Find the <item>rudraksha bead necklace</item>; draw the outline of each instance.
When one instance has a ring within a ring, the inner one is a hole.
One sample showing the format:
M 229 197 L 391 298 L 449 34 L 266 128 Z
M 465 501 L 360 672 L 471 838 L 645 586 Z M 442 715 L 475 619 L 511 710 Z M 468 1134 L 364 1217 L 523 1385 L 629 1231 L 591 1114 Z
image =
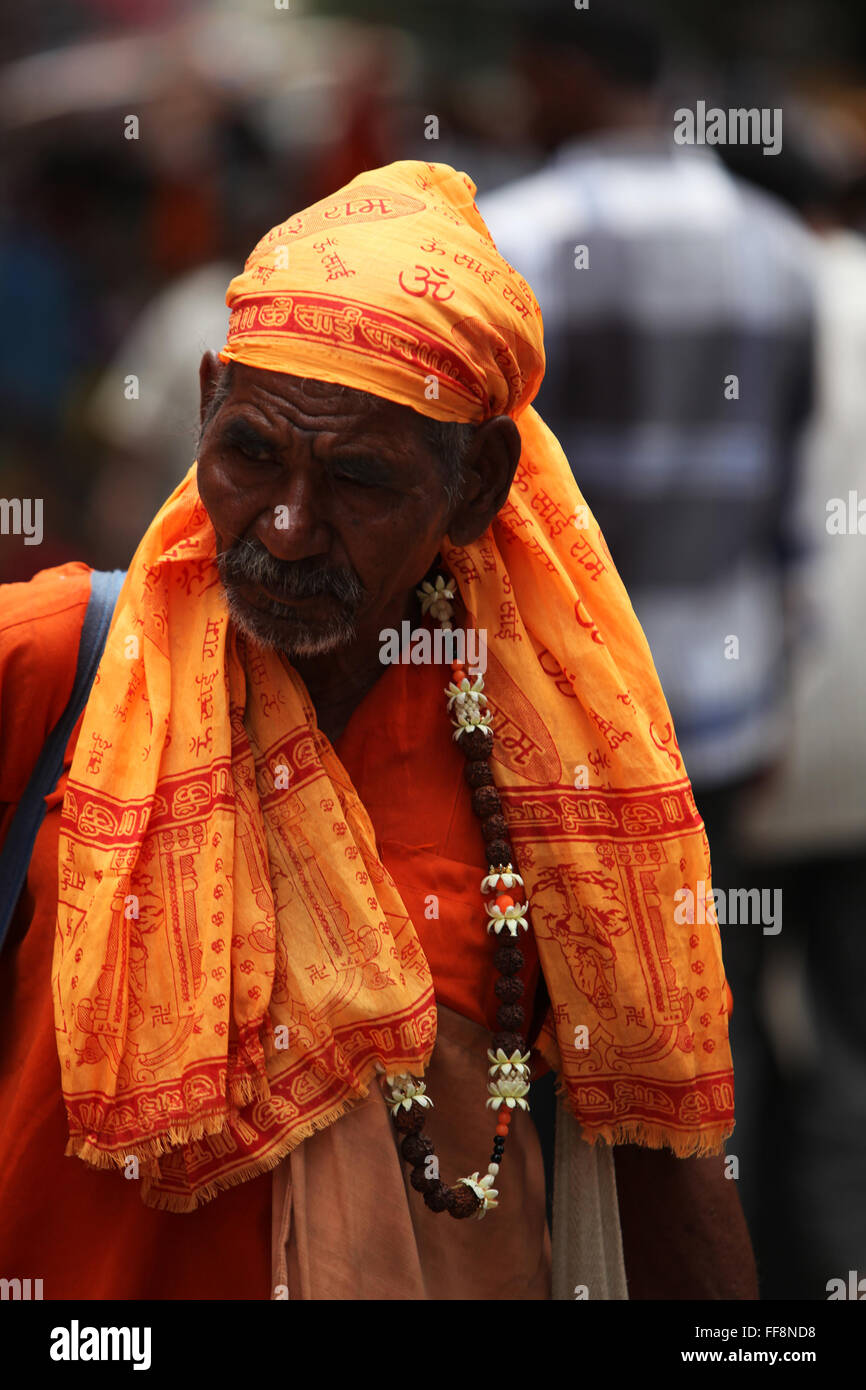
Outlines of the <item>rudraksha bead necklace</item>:
M 471 792 L 473 810 L 480 821 L 490 870 L 480 883 L 488 917 L 487 931 L 498 939 L 492 962 L 500 975 L 494 987 L 499 1003 L 492 1043 L 487 1053 L 490 1062 L 487 1105 L 497 1116 L 492 1154 L 484 1177 L 475 1172 L 449 1188 L 439 1177 L 433 1142 L 421 1133 L 432 1101 L 423 1082 L 406 1073 L 385 1076 L 393 1124 L 403 1137 L 400 1147 L 403 1158 L 412 1166 L 410 1182 L 433 1212 L 447 1211 L 457 1219 L 483 1216 L 498 1205 L 495 1185 L 514 1110 L 528 1110 L 529 1052 L 521 1030 L 526 1014 L 520 1001 L 525 986 L 518 976 L 525 959 L 515 941 L 520 929 L 528 931 L 528 900 L 522 878 L 513 866 L 514 858 L 498 791 L 489 765 L 493 743 L 492 717 L 483 707 L 487 705 L 481 674 L 471 680 L 459 660 L 451 662 L 451 681 L 446 690 L 448 711 L 456 714 L 454 738 L 466 758 L 465 777 Z M 454 584 L 440 575 L 417 591 L 423 609 L 446 631 L 452 631 Z M 505 932 L 508 941 L 498 941 Z

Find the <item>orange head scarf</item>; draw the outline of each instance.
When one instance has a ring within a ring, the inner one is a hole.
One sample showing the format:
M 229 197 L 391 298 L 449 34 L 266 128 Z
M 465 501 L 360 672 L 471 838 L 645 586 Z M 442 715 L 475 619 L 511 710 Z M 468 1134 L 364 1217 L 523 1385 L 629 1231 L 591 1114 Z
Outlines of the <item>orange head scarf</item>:
M 378 1067 L 422 1075 L 435 1044 L 435 1002 L 430 972 L 395 885 L 377 856 L 373 827 L 330 743 L 319 730 L 305 686 L 283 657 L 238 639 L 218 583 L 214 533 L 197 491 L 195 464 L 150 525 L 130 565 L 83 722 L 66 790 L 60 841 L 60 898 L 54 980 L 58 1044 L 73 1153 L 101 1168 L 139 1157 L 146 1203 L 183 1211 L 268 1168 L 367 1093 Z M 544 370 L 540 311 L 529 287 L 499 255 L 473 202 L 474 184 L 447 166 L 405 161 L 368 173 L 267 233 L 229 288 L 230 326 L 222 358 L 366 390 L 439 419 L 473 421 L 508 412 L 520 427 L 523 456 L 506 506 L 478 543 L 441 547 L 472 624 L 487 631 L 486 691 L 494 718 L 493 770 L 523 876 L 551 1006 L 539 1043 L 587 1139 L 669 1146 L 679 1155 L 716 1153 L 733 1128 L 733 1084 L 720 944 L 711 906 L 707 844 L 649 650 L 603 541 L 557 442 L 530 405 Z M 683 921 L 681 889 L 710 899 L 696 926 Z M 325 981 L 303 967 L 324 945 L 335 969 Z

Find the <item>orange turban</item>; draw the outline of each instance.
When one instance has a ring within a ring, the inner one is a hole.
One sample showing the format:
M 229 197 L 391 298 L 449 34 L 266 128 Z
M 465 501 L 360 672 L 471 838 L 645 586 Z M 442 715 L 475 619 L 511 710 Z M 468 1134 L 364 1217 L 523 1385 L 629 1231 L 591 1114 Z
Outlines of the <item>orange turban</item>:
M 544 372 L 541 313 L 530 287 L 498 254 L 474 202 L 475 187 L 466 175 L 444 166 L 405 161 L 361 175 L 343 189 L 271 230 L 258 244 L 226 294 L 231 313 L 223 360 L 352 386 L 408 406 L 440 420 L 479 421 L 496 414 L 517 415 L 536 395 Z
M 434 1047 L 436 1018 L 431 975 L 395 885 L 379 860 L 370 819 L 317 721 L 305 687 L 283 656 L 239 642 L 218 583 L 214 533 L 197 491 L 195 464 L 150 525 L 129 568 L 83 723 L 64 799 L 60 846 L 61 894 L 54 976 L 58 1044 L 70 1127 L 69 1151 L 102 1168 L 140 1158 L 145 1202 L 184 1211 L 267 1168 L 368 1093 L 378 1067 L 422 1075 Z M 457 580 L 469 623 L 487 631 L 486 689 L 495 723 L 492 768 L 524 880 L 551 1006 L 539 1043 L 587 1140 L 668 1145 L 679 1155 L 717 1153 L 733 1127 L 733 1081 L 719 934 L 710 905 L 685 923 L 680 889 L 712 901 L 706 839 L 646 642 L 604 543 L 557 442 L 530 405 L 543 373 L 542 317 L 528 285 L 500 258 L 473 202 L 474 185 L 449 167 L 408 161 L 371 171 L 267 234 L 229 287 L 230 327 L 222 358 L 361 388 L 439 419 L 473 421 L 508 412 L 521 429 L 522 458 L 506 506 L 478 542 L 461 548 L 442 541 L 443 561 Z M 342 966 L 339 989 L 302 971 L 320 931 L 327 931 Z M 395 961 L 418 958 L 415 974 L 392 969 Z M 291 768 L 288 789 L 280 790 L 275 768 Z

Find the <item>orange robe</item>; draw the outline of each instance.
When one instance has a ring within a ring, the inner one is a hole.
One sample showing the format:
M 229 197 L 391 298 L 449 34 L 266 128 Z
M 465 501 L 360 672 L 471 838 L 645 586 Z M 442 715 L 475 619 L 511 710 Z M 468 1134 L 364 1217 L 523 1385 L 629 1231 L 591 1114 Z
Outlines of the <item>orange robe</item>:
M 64 1154 L 67 1136 L 50 986 L 58 889 L 58 831 L 63 794 L 81 720 L 66 749 L 63 776 L 51 796 L 0 965 L 0 1277 L 42 1278 L 45 1299 L 265 1299 L 271 1297 L 271 1173 L 228 1189 L 193 1213 L 181 1215 L 144 1207 L 134 1181 L 117 1172 L 101 1173 Z M 431 965 L 437 1001 L 492 1031 L 496 1009 L 495 978 L 479 886 L 485 870 L 484 844 L 463 776 L 464 759 L 451 738 L 443 691 L 447 674 L 436 667 L 390 666 L 358 708 L 335 747 L 372 819 L 381 857 L 393 876 Z M 70 696 L 89 587 L 89 567 L 72 561 L 2 590 L 0 626 L 0 842 L 42 747 Z M 541 974 L 531 932 L 524 940 L 527 1018 Z M 487 1155 L 472 1153 L 466 1162 L 486 1166 Z M 532 1056 L 535 1077 L 545 1069 L 540 1057 Z

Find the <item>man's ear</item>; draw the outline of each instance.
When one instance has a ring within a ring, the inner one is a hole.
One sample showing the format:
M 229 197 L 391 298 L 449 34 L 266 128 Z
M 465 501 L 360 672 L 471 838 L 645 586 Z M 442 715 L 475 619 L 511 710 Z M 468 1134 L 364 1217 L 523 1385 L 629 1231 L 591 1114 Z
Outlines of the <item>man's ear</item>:
M 510 416 L 496 416 L 482 423 L 477 429 L 464 459 L 464 497 L 456 508 L 447 533 L 453 544 L 460 545 L 469 544 L 481 536 L 504 505 L 511 487 L 521 451 L 520 432 Z
M 201 360 L 199 372 L 201 398 L 200 403 L 200 423 L 203 427 L 205 416 L 225 365 L 214 351 L 206 351 Z

